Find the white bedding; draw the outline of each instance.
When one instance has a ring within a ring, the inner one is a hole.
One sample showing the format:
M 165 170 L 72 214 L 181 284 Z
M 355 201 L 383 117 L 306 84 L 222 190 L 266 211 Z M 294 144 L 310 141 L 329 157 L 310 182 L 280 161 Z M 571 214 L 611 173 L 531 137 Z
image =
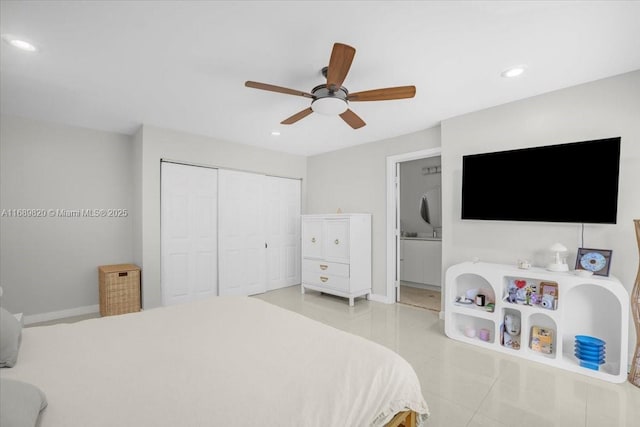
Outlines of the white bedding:
M 240 297 L 215 297 L 200 302 L 150 310 L 144 312 L 84 321 L 79 323 L 24 329 L 17 365 L 10 369 L 1 369 L 0 376 L 29 382 L 41 388 L 47 396 L 49 404 L 42 416 L 42 427 L 137 426 L 296 426 L 380 426 L 389 421 L 395 413 L 409 408 L 423 415 L 429 413 L 416 374 L 404 359 L 382 346 L 256 299 Z

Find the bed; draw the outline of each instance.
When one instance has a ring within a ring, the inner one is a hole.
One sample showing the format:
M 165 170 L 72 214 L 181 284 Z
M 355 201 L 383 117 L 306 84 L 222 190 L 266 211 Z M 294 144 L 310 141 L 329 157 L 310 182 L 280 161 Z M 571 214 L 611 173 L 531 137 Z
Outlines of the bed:
M 413 421 L 419 425 L 429 414 L 415 372 L 405 360 L 387 348 L 254 298 L 238 297 L 214 297 L 202 301 L 74 323 L 24 329 L 17 363 L 13 368 L 0 370 L 0 376 L 34 384 L 46 394 L 48 405 L 41 415 L 41 427 L 108 426 L 308 426 L 312 427 L 410 425 Z

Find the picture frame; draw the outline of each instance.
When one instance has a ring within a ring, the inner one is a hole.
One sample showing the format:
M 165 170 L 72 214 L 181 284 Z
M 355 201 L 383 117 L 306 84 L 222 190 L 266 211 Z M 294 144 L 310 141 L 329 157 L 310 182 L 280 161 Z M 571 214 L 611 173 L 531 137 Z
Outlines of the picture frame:
M 540 283 L 540 307 L 551 310 L 556 310 L 557 308 L 559 296 L 559 286 L 557 282 L 545 281 Z M 551 299 L 548 298 L 551 297 Z
M 545 281 L 544 281 L 540 283 L 540 295 L 550 295 L 554 297 L 556 299 L 558 299 L 558 289 L 559 287 L 557 282 Z
M 606 249 L 582 248 L 578 248 L 575 270 L 579 270 L 580 269 L 590 271 L 595 275 L 608 277 L 609 275 L 612 254 L 612 250 Z

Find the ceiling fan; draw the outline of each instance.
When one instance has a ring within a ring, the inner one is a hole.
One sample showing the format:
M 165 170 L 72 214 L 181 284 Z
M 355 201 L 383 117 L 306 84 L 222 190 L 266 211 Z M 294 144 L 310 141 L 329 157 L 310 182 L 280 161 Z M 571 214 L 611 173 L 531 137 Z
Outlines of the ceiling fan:
M 246 87 L 305 97 L 311 99 L 311 106 L 282 121 L 281 124 L 288 125 L 295 123 L 314 112 L 327 115 L 338 115 L 350 126 L 354 129 L 359 129 L 366 124 L 358 115 L 348 108 L 349 102 L 372 101 L 393 100 L 398 99 L 411 98 L 415 96 L 415 86 L 405 86 L 377 89 L 353 93 L 349 93 L 342 84 L 347 75 L 355 55 L 355 48 L 341 43 L 335 43 L 331 55 L 329 65 L 323 68 L 321 73 L 327 78 L 327 83 L 318 85 L 312 89 L 311 93 L 268 84 L 251 81 L 244 82 Z

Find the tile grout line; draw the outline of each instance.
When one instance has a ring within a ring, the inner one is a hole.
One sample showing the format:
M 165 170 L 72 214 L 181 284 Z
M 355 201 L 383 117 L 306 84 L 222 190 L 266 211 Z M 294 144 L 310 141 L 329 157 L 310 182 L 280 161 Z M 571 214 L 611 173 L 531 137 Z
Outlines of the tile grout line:
M 480 402 L 478 406 L 474 411 L 471 418 L 470 419 L 467 423 L 465 427 L 469 427 L 481 407 L 493 389 L 495 385 L 498 381 L 501 374 L 498 374 L 491 385 L 491 386 L 484 397 Z
M 587 384 L 587 389 L 585 398 L 584 417 L 584 427 L 587 427 L 588 421 L 587 416 L 588 418 L 588 408 L 587 408 L 589 400 L 589 395 L 591 391 L 592 387 L 592 384 Z

